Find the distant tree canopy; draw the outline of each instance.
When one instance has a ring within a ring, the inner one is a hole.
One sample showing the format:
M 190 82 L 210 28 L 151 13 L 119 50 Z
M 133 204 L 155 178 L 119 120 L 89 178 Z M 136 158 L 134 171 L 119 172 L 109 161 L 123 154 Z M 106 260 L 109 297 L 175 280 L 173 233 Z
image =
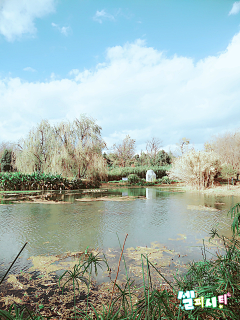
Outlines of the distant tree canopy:
M 103 157 L 108 167 L 111 168 L 122 166 L 123 167 L 132 166 L 160 166 L 169 165 L 171 162 L 172 156 L 163 150 L 160 150 L 161 140 L 156 138 L 152 138 L 151 140 L 147 141 L 146 148 L 146 152 L 141 151 L 140 155 L 135 153 L 135 140 L 131 139 L 129 135 L 127 135 L 120 145 L 114 145 L 114 151 L 108 154 L 104 153 Z
M 7 172 L 12 171 L 12 151 L 7 149 L 5 149 L 3 154 L 1 158 L 1 171 L 3 172 Z
M 77 118 L 72 122 L 62 122 L 52 127 L 47 120 L 43 120 L 42 122 L 29 132 L 27 138 L 20 141 L 18 150 L 16 153 L 16 159 L 15 163 L 18 170 L 25 173 L 30 173 L 36 171 L 54 173 L 61 173 L 65 175 L 75 176 L 79 178 L 85 177 L 92 178 L 101 177 L 106 174 L 106 167 L 102 155 L 102 150 L 106 145 L 101 136 L 101 132 L 102 128 L 96 124 L 94 120 L 83 115 L 78 120 Z
M 147 153 L 152 160 L 155 161 L 156 156 L 162 146 L 162 141 L 159 139 L 154 137 L 152 138 L 146 142 L 146 149 Z
M 82 115 L 72 121 L 63 121 L 55 125 L 51 125 L 48 120 L 43 120 L 30 130 L 26 138 L 19 140 L 18 143 L 2 143 L 0 146 L 0 156 L 3 156 L 4 150 L 12 150 L 9 154 L 4 154 L 4 165 L 3 170 L 21 171 L 23 173 L 41 172 L 55 174 L 61 174 L 68 177 L 89 178 L 94 180 L 99 179 L 105 180 L 107 173 L 107 168 L 134 166 L 163 166 L 171 163 L 171 156 L 163 150 L 160 150 L 161 144 L 161 139 L 153 138 L 147 142 L 146 148 L 146 152 L 141 152 L 140 155 L 136 154 L 135 140 L 128 135 L 123 140 L 120 144 L 114 144 L 112 152 L 107 154 L 101 152 L 107 147 L 101 136 L 101 128 L 92 118 Z M 8 163 L 5 162 L 8 158 Z
M 148 165 L 153 165 L 157 164 L 157 160 L 156 160 L 158 152 L 159 152 L 161 147 L 162 147 L 162 142 L 159 138 L 153 137 L 151 139 L 146 142 L 146 156 L 144 156 L 142 153 L 142 157 L 145 157 L 145 162 Z
M 168 153 L 163 150 L 160 150 L 156 155 L 155 160 L 156 161 L 152 164 L 155 165 L 161 166 L 168 165 L 171 163 L 171 155 L 170 157 L 169 153 Z
M 141 151 L 140 155 L 135 153 L 135 140 L 131 139 L 129 135 L 127 135 L 120 145 L 114 145 L 114 152 L 107 154 L 105 153 L 103 156 L 108 166 L 109 167 L 113 167 L 120 166 L 125 167 L 133 165 L 136 166 L 146 166 L 144 165 L 153 166 L 162 166 L 167 165 L 171 163 L 171 156 L 165 151 L 160 149 L 162 142 L 159 138 L 153 138 L 147 141 L 146 146 L 146 152 Z
M 229 184 L 229 179 L 233 177 L 237 174 L 237 171 L 231 166 L 233 165 L 227 164 L 226 163 L 222 165 L 221 173 L 221 177 L 228 180 L 228 186 Z
M 114 144 L 114 147 L 113 145 L 114 150 L 113 154 L 118 161 L 119 161 L 119 165 L 125 167 L 125 166 L 129 166 L 133 161 L 133 159 L 135 152 L 135 140 L 130 138 L 130 137 L 128 134 L 120 145 Z
M 140 155 L 136 154 L 134 157 L 134 162 L 135 166 L 146 166 L 144 165 L 153 166 L 162 166 L 169 165 L 171 162 L 171 157 L 168 153 L 163 150 L 161 150 L 157 152 L 157 154 L 151 157 L 151 155 L 147 153 L 141 152 L 141 154 Z

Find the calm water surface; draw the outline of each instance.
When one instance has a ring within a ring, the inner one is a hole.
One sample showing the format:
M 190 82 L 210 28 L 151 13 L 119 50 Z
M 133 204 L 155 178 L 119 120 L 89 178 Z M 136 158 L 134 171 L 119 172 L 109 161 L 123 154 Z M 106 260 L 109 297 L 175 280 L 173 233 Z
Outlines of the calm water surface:
M 178 250 L 181 254 L 188 253 L 188 260 L 201 259 L 201 248 L 201 239 L 207 237 L 212 227 L 217 227 L 220 234 L 231 235 L 230 227 L 232 219 L 226 215 L 231 206 L 240 201 L 240 198 L 232 196 L 216 196 L 185 192 L 175 192 L 171 189 L 153 188 L 130 188 L 110 190 L 111 194 L 144 196 L 148 199 L 138 199 L 134 201 L 116 202 L 105 201 L 89 202 L 78 202 L 74 199 L 85 196 L 76 191 L 66 194 L 58 194 L 59 199 L 70 202 L 66 204 L 42 204 L 20 203 L 0 206 L 0 278 L 25 242 L 29 242 L 14 268 L 16 273 L 27 268 L 26 259 L 34 255 L 55 255 L 71 251 L 83 251 L 87 247 L 96 249 L 119 248 L 116 231 L 122 243 L 127 232 L 128 238 L 125 247 L 150 246 L 152 241 L 164 244 L 170 249 Z M 189 205 L 201 205 L 215 208 L 220 211 L 188 210 Z M 178 240 L 179 234 L 184 236 L 184 240 Z M 104 196 L 100 194 L 90 196 Z

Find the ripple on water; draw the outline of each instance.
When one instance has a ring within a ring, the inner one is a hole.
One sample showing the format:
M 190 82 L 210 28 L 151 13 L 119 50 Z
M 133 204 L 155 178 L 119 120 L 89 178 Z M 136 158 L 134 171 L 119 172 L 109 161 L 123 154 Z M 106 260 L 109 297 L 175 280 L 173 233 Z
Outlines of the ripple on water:
M 154 241 L 172 246 L 182 242 L 182 250 L 185 250 L 185 243 L 191 245 L 194 241 L 188 243 L 189 239 L 194 239 L 208 236 L 210 229 L 218 224 L 219 230 L 229 236 L 230 232 L 231 218 L 226 215 L 232 205 L 240 200 L 232 197 L 216 197 L 211 195 L 167 192 L 160 191 L 156 188 L 148 188 L 147 199 L 137 199 L 133 201 L 113 202 L 105 201 L 88 203 L 74 202 L 74 198 L 82 196 L 78 193 L 63 197 L 64 201 L 71 199 L 72 203 L 57 205 L 49 205 L 25 203 L 0 206 L 0 273 L 4 271 L 17 254 L 23 244 L 28 240 L 28 245 L 24 251 L 23 256 L 15 265 L 15 269 L 24 268 L 28 257 L 48 254 L 53 255 L 60 254 L 64 252 L 85 250 L 89 246 L 93 248 L 105 248 L 109 247 L 119 248 L 116 231 L 122 243 L 126 233 L 129 234 L 125 247 L 148 246 Z M 127 194 L 131 196 L 146 196 L 146 189 L 142 188 L 114 190 L 113 195 Z M 173 243 L 171 239 L 176 239 L 179 234 L 185 234 L 187 239 Z M 201 248 L 195 250 L 194 254 L 190 252 L 188 258 L 198 255 L 201 259 Z

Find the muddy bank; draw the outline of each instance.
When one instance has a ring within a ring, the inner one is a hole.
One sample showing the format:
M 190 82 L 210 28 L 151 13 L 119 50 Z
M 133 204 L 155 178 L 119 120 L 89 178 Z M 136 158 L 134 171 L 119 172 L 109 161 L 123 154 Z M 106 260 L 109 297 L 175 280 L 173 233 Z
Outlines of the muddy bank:
M 93 198 L 87 198 L 75 199 L 75 201 L 85 202 L 98 201 L 132 201 L 138 199 L 146 199 L 146 197 L 144 196 L 114 196 L 116 197 L 108 196 L 103 196 L 105 197 Z
M 56 319 L 69 319 L 74 313 L 74 292 L 71 280 L 62 292 L 62 287 L 67 279 L 66 278 L 61 281 L 59 287 L 59 271 L 56 275 L 57 271 L 61 270 L 60 274 L 63 274 L 64 270 L 73 270 L 74 265 L 79 262 L 80 257 L 84 262 L 89 256 L 82 252 L 70 252 L 63 255 L 30 257 L 33 265 L 28 272 L 14 275 L 9 275 L 0 288 L 0 309 L 7 310 L 12 303 L 16 303 L 20 306 L 26 305 L 32 311 L 38 310 L 42 316 L 50 316 Z M 128 266 L 128 274 L 131 280 L 139 278 L 138 284 L 136 281 L 132 286 L 133 292 L 133 303 L 137 303 L 144 296 L 143 289 L 139 288 L 140 283 L 142 287 L 142 265 L 141 254 L 148 255 L 150 260 L 171 283 L 176 270 L 180 266 L 177 259 L 179 254 L 173 250 L 169 250 L 163 245 L 156 243 L 152 243 L 150 247 L 127 248 L 124 255 Z M 83 282 L 79 282 L 79 290 L 76 291 L 76 305 L 78 309 L 86 310 L 87 302 L 92 304 L 97 311 L 101 312 L 103 305 L 107 308 L 110 301 L 113 284 L 117 271 L 120 252 L 110 248 L 105 253 L 109 264 L 110 270 L 103 264 L 105 277 L 108 276 L 108 281 L 98 284 L 93 277 L 90 283 L 89 292 L 87 286 Z M 165 289 L 171 291 L 169 285 L 152 269 L 151 276 L 153 288 L 158 288 L 159 291 Z M 124 270 L 118 277 L 117 284 L 123 289 L 126 282 L 126 278 Z M 119 296 L 120 292 L 115 286 L 115 291 L 113 299 Z M 174 271 L 168 268 L 172 263 Z M 98 251 L 91 251 L 95 256 Z M 120 269 L 124 268 L 122 260 Z M 147 280 L 147 269 L 144 275 Z M 87 281 L 90 279 L 86 273 L 86 276 Z M 89 304 L 89 310 L 93 310 Z
M 188 205 L 187 208 L 188 210 L 192 210 L 207 211 L 219 211 L 221 210 L 211 207 L 210 207 L 199 205 Z M 217 204 L 219 204 L 218 202 Z
M 62 193 L 50 192 L 42 194 L 24 194 L 8 193 L 4 193 L 1 198 L 1 205 L 14 204 L 20 203 L 53 204 L 68 204 L 74 201 L 84 202 L 101 201 L 132 201 L 138 199 L 146 199 L 146 196 L 128 196 L 114 195 L 109 192 L 109 194 L 105 195 L 104 194 L 108 193 L 108 189 L 104 188 L 103 189 L 99 189 L 79 190 L 79 192 L 67 193 L 69 192 Z M 67 197 L 74 197 L 69 201 L 64 201 Z
M 198 189 L 190 187 L 191 186 L 182 185 L 181 187 L 183 191 L 191 193 L 197 193 L 213 195 L 222 196 L 232 196 L 230 195 L 236 196 L 240 196 L 240 186 L 231 186 L 233 185 L 226 186 L 228 185 L 220 186 L 214 186 L 209 188 L 203 189 L 198 190 Z
M 170 184 L 156 184 L 152 186 L 147 186 L 131 185 L 126 182 L 121 182 L 117 183 L 102 183 L 100 189 L 102 188 L 113 189 L 117 189 L 121 187 L 128 188 L 146 188 L 163 187 L 167 187 L 165 188 L 172 187 L 177 187 L 186 186 L 182 183 L 179 183 L 173 182 Z
M 58 278 L 53 276 L 43 278 L 36 274 L 25 274 L 16 276 L 15 284 L 9 283 L 5 285 L 3 291 L 0 287 L 0 310 L 8 310 L 11 303 L 16 303 L 19 307 L 26 306 L 30 311 L 34 312 L 38 311 L 38 314 L 44 317 L 52 317 L 53 319 L 66 320 L 74 318 L 74 293 L 72 285 L 65 287 L 63 291 L 58 285 Z M 94 314 L 92 306 L 96 309 L 97 312 L 101 313 L 104 306 L 107 311 L 110 302 L 113 283 L 108 282 L 101 285 L 91 284 L 91 288 L 89 294 L 86 286 L 80 283 L 79 288 L 76 292 L 76 304 L 77 310 L 81 310 L 86 311 L 88 300 L 88 313 L 92 315 Z M 143 289 L 135 287 L 132 297 L 133 304 L 144 298 Z M 113 301 L 119 296 L 120 292 L 117 288 L 113 295 Z M 172 290 L 166 286 L 163 286 L 157 290 L 167 289 L 167 291 L 172 292 Z M 117 284 L 123 289 L 125 284 L 117 280 Z M 120 306 L 120 301 L 115 304 L 116 308 Z M 17 283 L 21 284 L 21 288 L 17 287 Z M 177 303 L 177 297 L 175 294 L 175 300 Z

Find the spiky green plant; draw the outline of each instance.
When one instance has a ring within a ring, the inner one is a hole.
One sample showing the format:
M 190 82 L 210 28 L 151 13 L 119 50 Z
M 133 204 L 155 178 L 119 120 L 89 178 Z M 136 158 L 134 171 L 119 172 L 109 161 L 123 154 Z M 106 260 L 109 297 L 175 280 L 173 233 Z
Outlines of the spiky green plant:
M 0 310 L 0 320 L 44 320 L 44 317 L 36 312 L 36 314 L 34 314 L 31 312 L 29 310 L 26 306 L 20 307 L 19 307 L 14 304 L 12 304 L 9 308 L 9 310 L 8 311 L 4 310 Z M 45 317 L 45 319 L 50 319 L 50 317 Z
M 80 287 L 79 286 L 79 282 L 83 282 L 87 285 L 85 286 L 89 286 L 89 284 L 87 280 L 84 276 L 84 273 L 82 269 L 82 266 L 78 264 L 77 264 L 75 265 L 74 266 L 73 271 L 69 270 L 66 271 L 60 276 L 59 281 L 59 287 L 61 281 L 64 277 L 66 278 L 64 283 L 62 287 L 62 293 L 63 291 L 65 286 L 70 282 L 72 282 L 73 286 L 74 296 L 74 306 L 75 320 L 76 318 L 76 284 L 79 291 Z

